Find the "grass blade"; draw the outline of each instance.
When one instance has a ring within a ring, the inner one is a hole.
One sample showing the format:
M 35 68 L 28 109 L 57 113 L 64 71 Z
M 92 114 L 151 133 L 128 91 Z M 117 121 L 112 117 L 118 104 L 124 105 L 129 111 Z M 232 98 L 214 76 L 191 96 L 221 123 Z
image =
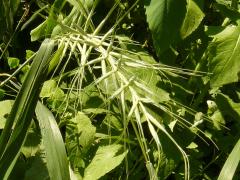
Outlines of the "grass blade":
M 222 169 L 218 178 L 218 180 L 230 180 L 232 179 L 237 168 L 240 160 L 240 139 L 239 139 L 226 161 Z
M 27 76 L 17 96 L 10 113 L 1 135 L 0 138 L 0 168 L 1 170 L 0 179 L 7 179 L 13 168 L 20 152 L 21 147 L 23 144 L 29 127 L 31 123 L 34 112 L 38 99 L 42 84 L 47 74 L 47 69 L 49 61 L 54 45 L 54 41 L 49 40 L 45 40 L 42 44 L 35 58 Z
M 50 110 L 47 109 L 43 104 L 39 102 L 36 107 L 36 115 L 39 122 L 39 124 L 41 131 L 43 144 L 46 152 L 47 166 L 49 172 L 50 178 L 50 179 L 55 180 L 70 180 L 70 176 L 69 171 L 67 156 L 64 143 L 59 129 L 55 119 L 53 115 Z

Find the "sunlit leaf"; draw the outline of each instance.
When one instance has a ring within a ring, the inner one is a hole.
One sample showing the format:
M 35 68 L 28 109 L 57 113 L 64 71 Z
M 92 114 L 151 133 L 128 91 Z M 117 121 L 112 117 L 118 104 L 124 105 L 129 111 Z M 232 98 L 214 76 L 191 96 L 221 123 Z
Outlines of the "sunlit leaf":
M 239 157 L 240 151 L 240 138 L 237 143 L 235 145 L 232 151 L 229 155 L 219 175 L 218 180 L 231 180 L 234 176 L 236 170 L 238 166 L 240 159 L 240 155 Z
M 187 13 L 185 17 L 184 21 L 181 28 L 181 38 L 183 39 L 190 35 L 191 33 L 195 31 L 201 22 L 204 16 L 204 14 L 198 6 L 194 1 L 195 0 L 188 0 L 187 9 Z
M 240 48 L 240 27 L 238 26 L 228 26 L 223 31 L 216 35 L 210 45 L 209 50 L 209 58 L 208 56 L 209 66 L 210 72 L 212 73 L 210 83 L 212 87 L 222 86 L 223 85 L 234 82 L 237 82 L 239 79 L 240 65 L 239 67 L 240 52 L 239 54 Z
M 1 170 L 0 179 L 7 179 L 11 172 L 18 157 L 20 153 L 20 149 L 23 144 L 29 127 L 32 121 L 33 116 L 41 88 L 43 82 L 46 77 L 47 65 L 53 49 L 54 45 L 54 41 L 46 39 L 42 44 L 38 52 L 33 61 L 32 65 L 18 94 L 6 122 L 3 130 L 0 137 L 0 168 Z
M 64 144 L 61 133 L 54 117 L 50 110 L 47 109 L 44 105 L 39 102 L 37 105 L 36 110 L 36 114 L 38 119 L 41 132 L 42 136 L 43 145 L 46 152 L 46 160 L 47 166 L 49 173 L 49 175 L 51 179 L 65 180 L 70 180 L 69 170 L 67 157 Z
M 19 65 L 20 60 L 18 58 L 10 57 L 8 59 L 8 64 L 11 70 L 12 69 L 17 68 Z
M 40 97 L 44 98 L 45 97 L 49 97 L 53 94 L 55 89 L 57 86 L 57 82 L 53 80 L 47 80 L 49 81 L 45 81 L 42 88 L 40 95 Z
M 124 153 L 119 154 L 119 152 L 123 147 L 120 145 L 116 145 L 118 144 L 114 145 L 102 146 L 97 150 L 96 154 L 91 162 L 87 167 L 84 172 L 84 180 L 97 179 L 98 179 L 104 175 L 112 170 L 120 164 L 126 155 L 127 153 L 127 151 L 123 152 Z
M 13 102 L 12 100 L 3 100 L 5 101 L 0 101 L 0 108 L 1 106 L 0 111 L 0 129 L 3 129 L 4 128 L 7 117 L 9 114 L 11 110 Z

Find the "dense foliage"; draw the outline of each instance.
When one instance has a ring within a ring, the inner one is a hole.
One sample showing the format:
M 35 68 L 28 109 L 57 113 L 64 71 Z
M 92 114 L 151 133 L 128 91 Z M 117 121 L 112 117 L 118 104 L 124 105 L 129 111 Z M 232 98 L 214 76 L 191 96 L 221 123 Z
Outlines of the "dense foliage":
M 40 179 L 72 180 L 79 179 L 89 180 L 100 179 L 200 179 L 239 179 L 240 173 L 238 165 L 240 158 L 240 62 L 240 2 L 236 0 L 77 0 L 23 0 L 0 0 L 0 156 L 0 179 Z

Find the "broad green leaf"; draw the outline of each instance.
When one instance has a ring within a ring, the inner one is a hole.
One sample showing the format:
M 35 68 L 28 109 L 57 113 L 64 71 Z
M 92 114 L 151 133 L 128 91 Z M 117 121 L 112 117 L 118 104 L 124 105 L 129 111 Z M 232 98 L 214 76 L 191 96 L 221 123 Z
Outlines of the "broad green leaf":
M 26 59 L 28 59 L 34 55 L 36 53 L 30 50 L 26 50 Z
M 164 51 L 168 49 L 172 44 L 176 42 L 176 38 L 178 38 L 179 34 L 184 18 L 185 18 L 186 8 L 187 3 L 186 0 L 145 0 L 145 5 L 147 21 L 152 34 L 154 46 L 158 55 L 159 55 Z
M 216 101 L 215 101 L 219 110 L 223 116 L 227 116 L 226 115 L 233 118 L 234 119 L 238 121 L 240 118 L 240 103 L 237 103 L 235 102 L 227 96 L 221 93 L 219 93 L 216 97 Z
M 211 75 L 210 83 L 211 87 L 217 87 L 230 83 L 237 82 L 239 79 L 240 68 L 239 64 L 240 54 L 240 26 L 228 26 L 221 32 L 215 36 L 209 47 L 209 53 L 208 57 L 209 65 L 210 72 L 214 74 Z
M 0 101 L 0 129 L 3 129 L 5 125 L 7 117 L 9 114 L 11 110 L 13 102 L 12 100 L 3 100 L 5 101 Z
M 25 175 L 24 180 L 44 180 L 49 179 L 49 174 L 46 165 L 46 158 L 44 154 L 40 150 L 35 156 L 30 159 L 28 159 L 28 164 L 29 162 L 30 167 L 25 173 Z
M 31 123 L 41 88 L 43 82 L 46 77 L 47 73 L 46 74 L 49 61 L 54 45 L 54 41 L 46 39 L 42 44 L 38 52 L 33 61 L 32 65 L 20 90 L 17 96 L 12 108 L 0 137 L 0 168 L 1 170 L 0 179 L 7 179 L 12 170 L 15 164 L 20 152 L 20 148 L 21 148 L 23 144 L 29 127 Z
M 42 136 L 42 140 L 44 148 L 46 152 L 46 160 L 47 166 L 49 173 L 50 178 L 54 180 L 70 180 L 69 170 L 67 157 L 64 144 L 61 133 L 54 117 L 50 110 L 47 109 L 44 105 L 39 102 L 36 107 L 36 115 L 39 122 L 39 124 Z
M 195 0 L 188 0 L 187 9 L 187 13 L 186 15 L 180 31 L 181 37 L 183 39 L 190 35 L 191 33 L 195 31 L 200 24 L 204 17 L 204 14 L 198 6 L 194 1 Z
M 76 142 L 79 147 L 79 144 L 82 148 L 82 150 L 83 152 L 87 150 L 88 148 L 92 143 L 95 137 L 96 129 L 92 124 L 90 119 L 84 113 L 80 112 L 78 112 L 78 114 L 72 119 L 70 121 L 69 125 L 67 125 L 67 143 L 69 142 L 70 144 L 71 140 L 72 139 L 68 139 L 74 135 L 78 137 Z
M 45 20 L 44 22 L 40 24 L 35 28 L 32 30 L 30 34 L 31 34 L 31 41 L 35 41 L 39 39 L 44 37 L 45 33 L 45 30 L 47 26 L 47 22 Z
M 20 60 L 17 58 L 13 57 L 9 57 L 8 60 L 8 64 L 11 70 L 12 69 L 17 68 L 19 65 Z
M 235 145 L 232 151 L 229 155 L 222 169 L 218 178 L 218 180 L 229 180 L 233 179 L 235 172 L 238 166 L 240 159 L 240 155 L 239 157 L 240 151 L 240 138 L 237 143 Z
M 57 82 L 54 80 L 47 80 L 49 81 L 45 81 L 42 88 L 40 95 L 40 97 L 44 98 L 46 97 L 50 97 L 53 93 L 57 86 Z
M 76 116 L 70 120 L 68 122 L 66 126 L 66 146 L 68 153 L 70 162 L 73 168 L 73 169 L 78 168 L 84 168 L 86 167 L 85 163 L 86 159 L 89 159 L 89 149 L 92 145 L 95 138 L 96 129 L 92 124 L 90 119 L 84 113 L 80 112 L 78 112 Z
M 91 162 L 87 167 L 84 172 L 84 180 L 93 180 L 98 179 L 104 175 L 112 170 L 119 165 L 120 165 L 127 153 L 127 151 L 123 152 L 124 153 L 119 154 L 119 152 L 123 147 L 120 145 L 116 144 L 114 145 L 102 146 L 98 148 L 96 154 Z
M 213 37 L 225 29 L 225 27 L 221 26 L 206 26 L 205 25 L 204 30 L 206 34 L 207 35 L 211 37 Z

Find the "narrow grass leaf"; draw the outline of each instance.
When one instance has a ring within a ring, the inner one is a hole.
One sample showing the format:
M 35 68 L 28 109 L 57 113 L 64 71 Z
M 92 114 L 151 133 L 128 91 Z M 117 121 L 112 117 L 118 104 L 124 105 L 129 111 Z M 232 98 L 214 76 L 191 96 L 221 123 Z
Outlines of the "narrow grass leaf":
M 240 139 L 239 139 L 226 161 L 222 169 L 218 178 L 218 180 L 231 180 L 233 177 L 238 166 L 240 159 L 240 155 L 239 157 L 240 151 Z
M 41 103 L 39 101 L 36 107 L 36 115 L 39 122 L 39 124 L 41 131 L 42 136 L 42 140 L 46 153 L 46 157 L 48 172 L 49 170 L 50 179 L 55 180 L 70 180 L 69 170 L 67 157 L 65 148 L 61 133 L 54 117 L 50 110 L 49 110 Z
M 43 82 L 46 76 L 47 66 L 50 57 L 54 46 L 54 41 L 46 39 L 42 44 L 37 54 L 22 86 L 17 96 L 12 108 L 0 137 L 0 168 L 1 170 L 0 179 L 7 179 L 13 168 L 20 152 L 21 147 L 23 144 L 29 127 L 31 123 L 32 119 L 39 95 L 41 88 Z

